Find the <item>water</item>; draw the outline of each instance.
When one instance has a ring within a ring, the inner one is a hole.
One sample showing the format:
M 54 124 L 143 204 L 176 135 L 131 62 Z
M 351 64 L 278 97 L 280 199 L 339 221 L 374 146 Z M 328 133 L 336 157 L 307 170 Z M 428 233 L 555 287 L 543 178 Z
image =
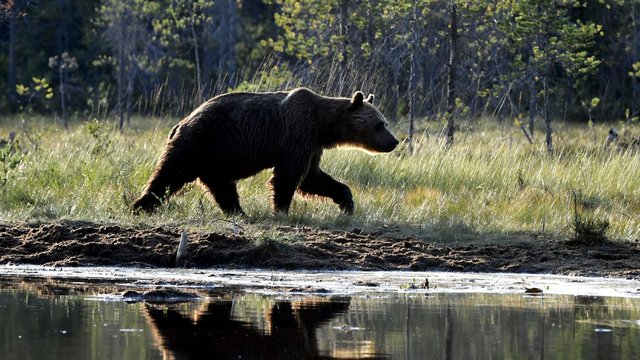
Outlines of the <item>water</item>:
M 69 291 L 53 286 L 4 286 L 0 290 L 0 359 L 186 359 L 197 358 L 232 359 L 381 358 L 402 359 L 446 358 L 453 359 L 533 359 L 552 358 L 575 359 L 640 359 L 640 298 L 553 295 L 529 296 L 523 294 L 403 293 L 379 293 L 333 296 L 244 293 L 218 289 L 204 300 L 172 305 L 155 305 L 143 303 L 127 303 L 116 297 L 89 295 L 72 295 Z

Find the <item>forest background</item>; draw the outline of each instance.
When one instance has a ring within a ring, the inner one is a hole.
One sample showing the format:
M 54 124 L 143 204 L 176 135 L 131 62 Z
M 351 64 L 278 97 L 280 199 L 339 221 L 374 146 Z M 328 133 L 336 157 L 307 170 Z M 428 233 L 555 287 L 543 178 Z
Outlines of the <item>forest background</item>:
M 133 114 L 182 116 L 204 99 L 223 92 L 238 90 L 274 91 L 302 84 L 328 95 L 348 96 L 354 89 L 375 92 L 385 113 L 393 122 L 404 116 L 441 121 L 462 117 L 475 118 L 484 115 L 522 119 L 533 134 L 537 116 L 549 123 L 552 118 L 579 120 L 629 120 L 638 115 L 640 92 L 640 29 L 638 25 L 640 2 L 633 0 L 564 1 L 536 0 L 506 1 L 459 1 L 249 0 L 237 1 L 169 0 L 151 1 L 3 0 L 0 11 L 0 113 L 35 112 L 55 115 L 66 126 L 68 118 L 115 118 L 122 129 Z

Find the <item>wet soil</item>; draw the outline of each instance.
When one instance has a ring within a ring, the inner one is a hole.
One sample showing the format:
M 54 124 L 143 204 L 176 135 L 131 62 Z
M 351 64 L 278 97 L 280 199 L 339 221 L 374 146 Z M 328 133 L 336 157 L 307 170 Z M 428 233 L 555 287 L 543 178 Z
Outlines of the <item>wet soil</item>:
M 257 268 L 299 270 L 392 270 L 490 272 L 556 274 L 590 276 L 609 276 L 640 279 L 640 244 L 636 242 L 604 242 L 594 245 L 582 245 L 578 242 L 531 236 L 531 240 L 506 243 L 455 243 L 433 242 L 409 236 L 403 236 L 380 232 L 364 232 L 358 229 L 351 231 L 330 231 L 307 228 L 283 229 L 279 231 L 292 235 L 279 240 L 266 238 L 255 239 L 242 235 L 196 232 L 189 233 L 187 249 L 182 266 L 192 268 Z M 181 233 L 178 228 L 140 228 L 77 222 L 40 224 L 0 224 L 0 264 L 31 264 L 61 266 L 115 266 L 151 268 L 176 266 L 176 255 Z

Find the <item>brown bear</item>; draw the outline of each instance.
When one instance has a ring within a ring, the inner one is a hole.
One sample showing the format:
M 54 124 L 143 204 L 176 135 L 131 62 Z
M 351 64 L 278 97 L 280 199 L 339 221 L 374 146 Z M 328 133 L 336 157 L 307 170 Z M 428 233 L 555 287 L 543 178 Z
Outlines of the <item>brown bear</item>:
M 387 128 L 388 123 L 378 109 L 372 104 L 373 94 L 365 100 L 362 92 L 356 91 L 351 98 L 324 97 L 304 87 L 285 92 L 257 93 L 230 93 L 217 96 L 205 102 L 171 130 L 167 144 L 156 167 L 141 196 L 133 205 L 134 211 L 151 211 L 161 204 L 162 200 L 178 191 L 183 185 L 198 179 L 211 193 L 223 212 L 227 214 L 243 214 L 236 188 L 236 181 L 254 175 L 264 169 L 273 168 L 273 176 L 270 181 L 273 207 L 277 211 L 287 213 L 296 189 L 303 194 L 331 198 L 345 214 L 353 214 L 354 205 L 350 189 L 321 170 L 319 166 L 323 150 L 341 146 L 354 146 L 373 152 L 391 152 L 399 142 Z

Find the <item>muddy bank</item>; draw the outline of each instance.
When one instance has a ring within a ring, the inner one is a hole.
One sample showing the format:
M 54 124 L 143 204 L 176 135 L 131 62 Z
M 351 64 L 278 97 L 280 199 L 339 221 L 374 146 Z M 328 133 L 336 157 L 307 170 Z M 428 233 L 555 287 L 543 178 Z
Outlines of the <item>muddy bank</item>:
M 283 241 L 266 238 L 254 239 L 241 235 L 190 232 L 185 261 L 185 267 L 202 268 L 220 267 L 231 268 L 259 268 L 301 270 L 393 270 L 538 273 L 591 276 L 610 276 L 640 279 L 640 243 L 609 242 L 592 246 L 582 246 L 551 239 L 535 239 L 530 241 L 507 244 L 436 243 L 414 238 L 362 232 L 326 231 L 300 227 Z M 0 225 L 0 265 L 13 264 L 27 264 L 67 266 L 174 267 L 181 231 L 176 228 L 136 228 L 86 223 L 69 223 L 48 224 Z

